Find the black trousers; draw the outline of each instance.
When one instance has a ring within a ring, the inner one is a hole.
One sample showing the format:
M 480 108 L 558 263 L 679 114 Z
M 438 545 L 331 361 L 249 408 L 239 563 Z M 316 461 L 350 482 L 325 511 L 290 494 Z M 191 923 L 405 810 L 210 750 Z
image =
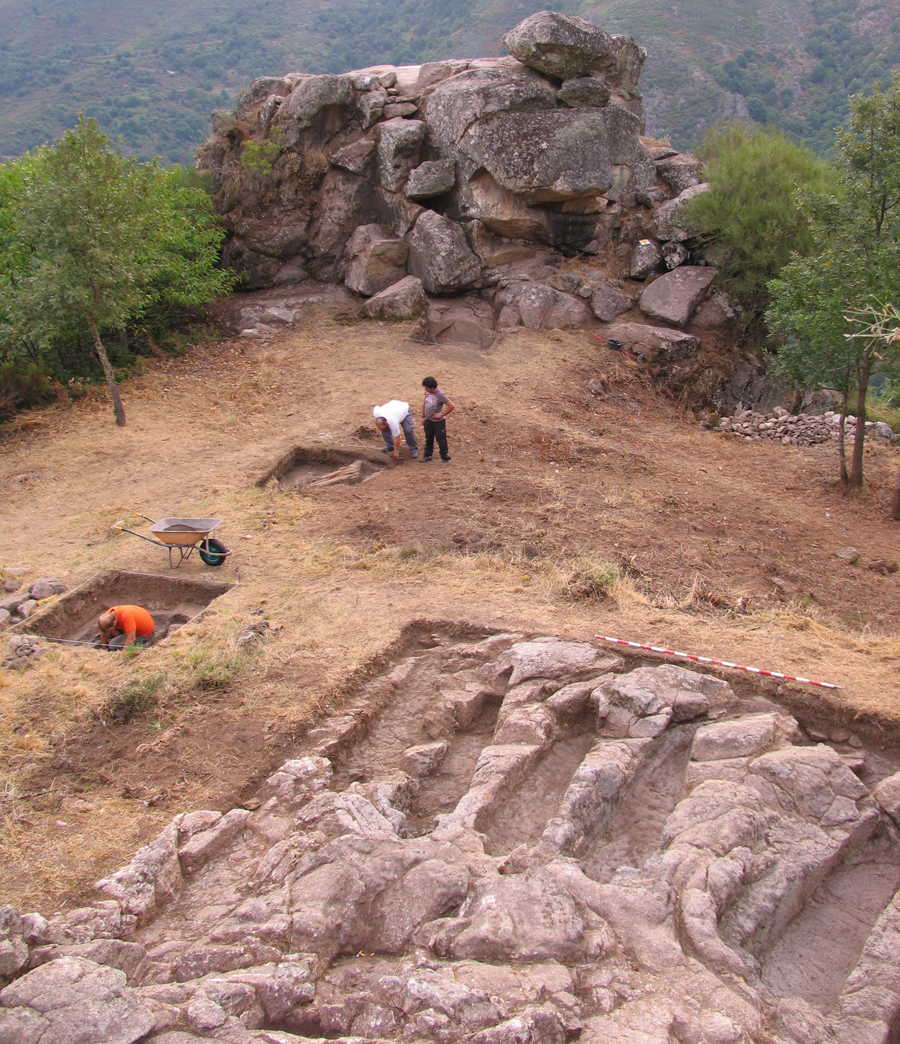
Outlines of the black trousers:
M 432 457 L 435 439 L 437 440 L 440 454 L 442 460 L 449 460 L 449 455 L 445 420 L 435 421 L 424 419 L 425 442 L 424 455 L 426 459 Z

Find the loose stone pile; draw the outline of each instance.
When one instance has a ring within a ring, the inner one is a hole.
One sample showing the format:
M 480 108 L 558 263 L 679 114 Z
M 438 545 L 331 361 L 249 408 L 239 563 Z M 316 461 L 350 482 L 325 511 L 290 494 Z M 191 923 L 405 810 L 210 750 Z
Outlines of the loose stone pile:
M 722 418 L 716 429 L 751 440 L 767 438 L 778 439 L 785 445 L 813 445 L 839 438 L 840 414 L 831 410 L 821 415 L 805 414 L 792 415 L 784 407 L 776 407 L 772 413 L 765 414 L 750 410 L 737 410 L 732 417 Z M 894 438 L 894 433 L 889 426 L 881 422 L 866 422 L 866 436 L 887 440 Z M 852 441 L 855 436 L 857 417 L 848 414 L 845 424 L 845 440 Z
M 30 666 L 32 662 L 44 656 L 49 650 L 46 645 L 42 645 L 36 637 L 29 635 L 15 635 L 8 641 L 1 664 L 4 668 L 18 669 Z
M 591 644 L 501 633 L 476 642 L 424 636 L 421 649 L 366 686 L 356 703 L 309 735 L 306 754 L 284 764 L 249 808 L 180 814 L 124 868 L 98 884 L 99 902 L 49 918 L 0 909 L 0 1034 L 4 1043 L 182 1044 L 211 1039 L 239 1044 L 284 1044 L 323 1040 L 506 1044 L 744 1044 L 765 1039 L 780 1044 L 889 1044 L 900 1027 L 900 772 L 846 732 L 803 734 L 793 718 L 763 698 L 742 702 L 722 680 L 669 665 L 633 668 Z
M 40 601 L 65 592 L 66 586 L 56 577 L 49 576 L 41 578 L 33 582 L 26 591 L 17 593 L 0 601 L 0 627 L 20 622 L 29 618 L 37 608 Z

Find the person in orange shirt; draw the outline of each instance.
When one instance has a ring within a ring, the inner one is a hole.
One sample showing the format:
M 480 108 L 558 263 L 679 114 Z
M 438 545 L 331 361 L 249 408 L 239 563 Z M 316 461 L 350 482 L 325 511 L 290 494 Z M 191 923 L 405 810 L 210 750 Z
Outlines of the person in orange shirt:
M 98 622 L 101 644 L 107 648 L 124 648 L 138 643 L 142 645 L 149 644 L 155 629 L 153 618 L 145 608 L 133 605 L 119 605 L 111 608 L 99 616 Z

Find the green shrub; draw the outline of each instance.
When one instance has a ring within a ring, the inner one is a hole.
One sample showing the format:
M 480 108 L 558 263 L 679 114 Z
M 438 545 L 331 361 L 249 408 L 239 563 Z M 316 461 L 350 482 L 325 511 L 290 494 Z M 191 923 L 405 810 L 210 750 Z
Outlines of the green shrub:
M 710 190 L 695 197 L 689 205 L 691 222 L 706 229 L 716 244 L 716 263 L 732 294 L 739 300 L 751 323 L 760 318 L 768 302 L 766 283 L 775 278 L 794 252 L 804 256 L 811 245 L 808 220 L 796 201 L 798 189 L 826 192 L 834 188 L 835 176 L 831 166 L 775 129 L 750 128 L 734 123 L 709 134 L 700 155 L 706 161 Z
M 126 723 L 134 716 L 144 712 L 157 703 L 157 696 L 165 684 L 166 678 L 164 674 L 160 673 L 143 678 L 132 680 L 114 688 L 105 707 L 105 718 L 122 724 Z

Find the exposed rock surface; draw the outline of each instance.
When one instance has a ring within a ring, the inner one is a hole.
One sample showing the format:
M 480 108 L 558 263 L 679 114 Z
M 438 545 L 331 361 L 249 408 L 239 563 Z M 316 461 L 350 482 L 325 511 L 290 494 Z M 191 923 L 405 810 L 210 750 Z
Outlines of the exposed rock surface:
M 188 1044 L 197 1040 L 265 1044 L 320 1040 L 503 1044 L 561 1044 L 575 1038 L 598 1044 L 720 1044 L 770 1040 L 783 1044 L 890 1043 L 900 1020 L 900 977 L 895 959 L 900 932 L 900 837 L 896 823 L 900 773 L 879 757 L 882 779 L 865 770 L 864 752 L 808 740 L 791 715 L 759 696 L 743 702 L 722 679 L 667 664 L 634 668 L 595 643 L 501 633 L 459 640 L 435 633 L 418 650 L 363 686 L 349 706 L 308 734 L 305 749 L 268 778 L 256 809 L 180 814 L 124 868 L 98 884 L 98 902 L 48 918 L 0 908 L 0 1039 L 15 1044 Z

